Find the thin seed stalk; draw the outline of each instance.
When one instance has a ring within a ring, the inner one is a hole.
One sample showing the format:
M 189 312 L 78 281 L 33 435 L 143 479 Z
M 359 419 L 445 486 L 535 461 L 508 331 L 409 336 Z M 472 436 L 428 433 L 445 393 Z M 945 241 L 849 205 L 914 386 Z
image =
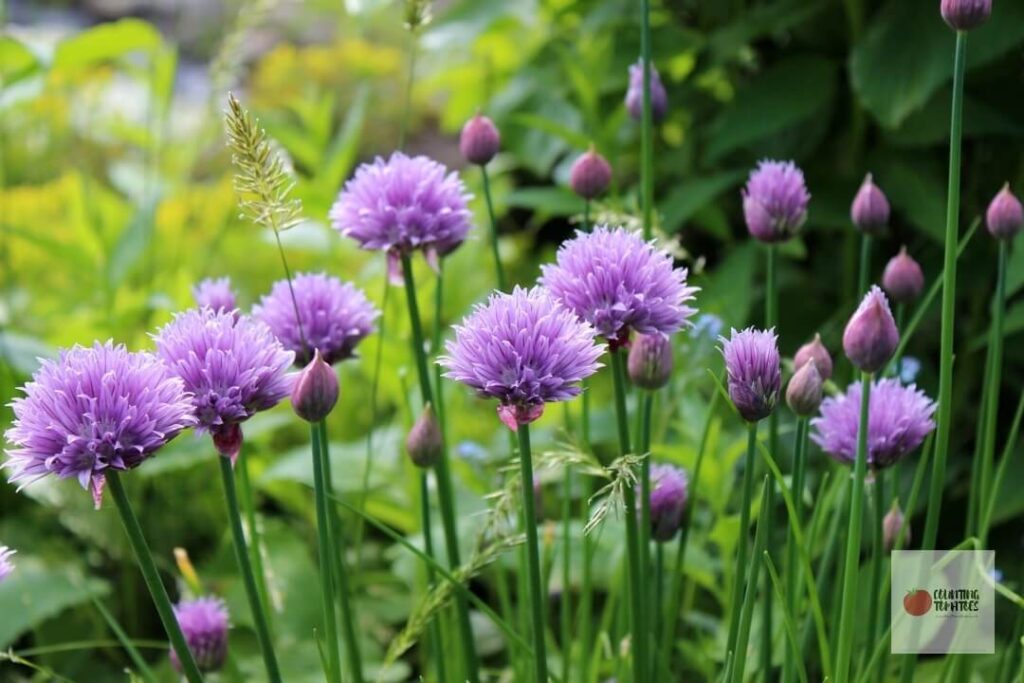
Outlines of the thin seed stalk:
M 735 567 L 731 592 L 729 630 L 726 654 L 734 654 L 739 631 L 739 627 L 742 587 L 747 568 L 748 546 L 749 542 L 748 535 L 750 519 L 750 507 L 753 496 L 754 482 L 754 471 L 757 446 L 757 422 L 748 424 L 748 445 L 744 465 L 737 560 Z
M 952 418 L 952 375 L 954 352 L 957 248 L 960 202 L 960 166 L 963 113 L 963 95 L 966 64 L 967 33 L 958 30 L 955 50 L 950 139 L 949 175 L 945 240 L 940 345 L 940 365 L 938 413 L 931 487 L 921 548 L 927 551 L 935 547 L 945 479 L 945 472 Z
M 1007 251 L 1007 240 L 999 240 L 996 290 L 993 301 L 991 331 L 990 339 L 991 373 L 987 388 L 986 407 L 986 415 L 980 476 L 978 517 L 980 522 L 982 507 L 992 494 L 992 478 L 998 417 L 1000 380 L 1002 373 L 1003 336 L 1006 287 Z M 978 528 L 982 534 L 988 530 Z
M 868 421 L 872 373 L 861 372 L 861 400 L 857 450 L 852 488 L 842 586 L 837 655 L 835 674 L 836 683 L 846 683 L 849 679 L 849 668 L 855 634 L 855 612 L 857 604 L 858 582 L 858 568 L 860 552 L 863 505 L 868 449 Z
M 485 165 L 480 165 L 483 182 L 483 187 L 491 228 L 490 239 L 490 243 L 492 254 L 495 264 L 497 286 L 500 291 L 505 291 L 507 285 L 505 275 L 500 256 L 498 228 L 495 216 L 490 188 L 489 175 Z
M 533 491 L 533 476 L 529 426 L 524 424 L 519 426 L 518 433 L 522 495 L 522 519 L 526 540 L 529 580 L 529 594 L 532 622 L 532 632 L 534 651 L 534 665 L 535 683 L 548 683 L 546 659 L 544 605 L 541 583 L 539 544 L 537 534 L 537 521 Z
M 808 417 L 797 417 L 796 428 L 794 460 L 792 479 L 792 487 L 794 503 L 798 522 L 802 524 L 803 497 L 806 463 L 808 428 Z M 800 570 L 797 555 L 797 546 L 795 536 L 791 530 L 787 540 L 785 585 L 787 608 L 795 623 L 799 616 L 798 579 Z M 783 672 L 783 683 L 789 683 L 796 679 L 796 664 L 792 648 L 787 648 Z
M 641 561 L 639 528 L 638 530 L 636 491 L 633 486 L 625 486 L 624 491 L 626 537 L 628 568 L 628 582 L 630 625 L 633 681 L 648 681 L 647 671 L 649 663 L 647 645 L 648 638 L 644 631 L 646 622 L 645 611 L 645 598 L 641 574 L 644 565 Z M 620 350 L 616 349 L 610 352 L 615 395 L 616 412 L 620 450 L 622 455 L 631 454 L 626 398 L 625 375 L 623 358 Z
M 131 546 L 161 622 L 175 652 L 179 658 L 184 676 L 191 683 L 201 683 L 203 679 L 174 614 L 169 597 L 163 584 L 138 520 L 133 510 L 120 478 L 120 474 L 114 469 L 107 469 L 106 474 L 106 484 L 113 497 Z
M 430 377 L 424 345 L 424 338 L 416 292 L 416 287 L 410 254 L 404 251 L 401 255 L 402 270 L 412 337 L 411 341 L 417 369 L 423 406 L 433 404 Z M 453 488 L 446 449 L 442 448 L 442 452 L 435 467 L 435 472 L 447 553 L 450 567 L 457 568 L 460 563 Z M 464 595 L 458 593 L 456 597 L 462 656 L 465 662 L 466 674 L 470 683 L 479 683 L 479 671 L 471 625 L 469 619 L 468 605 Z
M 247 549 L 240 515 L 232 465 L 229 458 L 218 455 L 229 521 L 236 557 L 243 580 L 245 590 L 268 677 L 271 683 L 280 683 L 281 677 L 263 607 L 261 603 L 254 572 Z
M 339 643 L 338 641 L 334 574 L 333 569 L 336 556 L 332 552 L 330 515 L 327 498 L 322 450 L 321 433 L 317 425 L 311 422 L 310 428 L 314 481 L 314 495 L 317 526 L 319 571 L 321 590 L 324 647 L 326 651 L 327 666 L 326 679 L 332 683 L 340 683 L 342 679 Z

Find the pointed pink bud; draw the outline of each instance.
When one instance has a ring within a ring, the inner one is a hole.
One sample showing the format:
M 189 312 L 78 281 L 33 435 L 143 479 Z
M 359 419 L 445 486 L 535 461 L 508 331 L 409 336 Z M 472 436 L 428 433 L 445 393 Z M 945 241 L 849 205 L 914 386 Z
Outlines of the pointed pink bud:
M 786 401 L 792 411 L 800 417 L 806 417 L 816 413 L 823 399 L 823 380 L 817 368 L 816 362 L 812 358 L 798 369 L 790 380 L 786 393 Z
M 893 505 L 883 519 L 883 541 L 885 549 L 890 552 L 895 548 L 896 541 L 902 527 L 903 529 L 901 543 L 903 547 L 909 545 L 911 538 L 911 534 L 909 524 L 904 528 L 905 518 L 898 501 L 894 501 Z
M 101 508 L 105 486 L 105 476 L 101 475 L 96 475 L 91 479 L 90 486 L 90 490 L 93 500 L 95 510 L 100 510 Z
M 941 0 L 940 9 L 941 14 L 946 23 L 952 28 L 959 31 L 967 31 L 975 28 L 986 22 L 992 12 L 992 0 Z
M 500 149 L 500 135 L 498 130 L 490 119 L 478 113 L 466 123 L 461 132 L 459 146 L 463 157 L 471 163 L 483 166 L 490 162 Z
M 655 390 L 662 388 L 668 383 L 673 369 L 673 359 L 671 342 L 668 336 L 656 333 L 651 335 L 638 335 L 635 340 L 631 343 L 627 363 L 628 375 L 633 384 L 644 389 Z
M 401 258 L 401 254 L 394 249 L 387 251 L 387 274 L 389 283 L 394 286 L 399 287 L 403 286 L 404 282 L 404 277 Z
M 847 356 L 856 367 L 864 372 L 873 373 L 882 370 L 893 355 L 899 342 L 899 334 L 886 297 L 879 287 L 873 286 L 851 318 L 845 329 L 843 337 L 843 347 Z
M 539 404 L 526 405 L 502 404 L 498 406 L 497 412 L 503 424 L 513 431 L 517 431 L 519 426 L 529 424 L 537 420 L 542 416 L 544 409 L 544 403 L 537 403 Z
M 232 423 L 213 433 L 212 437 L 215 448 L 221 456 L 228 457 L 233 466 L 243 446 L 243 435 L 241 427 L 238 423 Z
M 406 448 L 412 463 L 421 468 L 428 468 L 434 466 L 439 460 L 442 454 L 443 446 L 443 439 L 439 424 L 431 405 L 427 404 L 409 432 L 406 441 Z
M 860 231 L 870 234 L 879 234 L 884 231 L 888 224 L 890 216 L 890 205 L 885 195 L 873 181 L 872 176 L 869 172 L 865 178 L 853 201 L 851 208 L 851 218 L 854 224 Z
M 897 255 L 889 261 L 883 273 L 882 286 L 891 299 L 898 303 L 911 303 L 919 297 L 924 288 L 924 276 L 920 266 L 907 252 L 905 245 Z
M 570 172 L 570 187 L 577 195 L 585 199 L 592 199 L 604 193 L 611 181 L 612 175 L 612 170 L 606 159 L 596 152 L 593 146 L 573 163 Z
M 318 422 L 324 419 L 333 409 L 339 398 L 339 386 L 337 376 L 333 368 L 324 361 L 317 350 L 309 364 L 300 372 L 293 385 L 291 396 L 291 402 L 296 415 L 309 422 Z
M 832 359 L 827 349 L 822 342 L 820 335 L 816 333 L 814 339 L 800 347 L 796 353 L 793 360 L 794 367 L 798 369 L 804 366 L 808 361 L 813 360 L 816 365 L 816 369 L 824 382 L 831 378 L 833 370 L 833 364 Z
M 986 217 L 987 228 L 992 235 L 998 239 L 1011 239 L 1019 233 L 1024 225 L 1024 208 L 1019 200 L 1011 193 L 1008 182 L 991 202 L 987 210 Z

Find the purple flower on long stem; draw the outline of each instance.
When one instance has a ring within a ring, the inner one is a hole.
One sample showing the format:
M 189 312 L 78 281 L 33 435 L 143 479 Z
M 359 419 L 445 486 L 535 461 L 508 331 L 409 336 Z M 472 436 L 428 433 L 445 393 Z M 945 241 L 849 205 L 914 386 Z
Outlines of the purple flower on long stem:
M 300 273 L 293 278 L 290 291 L 288 280 L 278 281 L 253 309 L 253 316 L 267 325 L 284 347 L 294 352 L 296 365 L 308 365 L 316 349 L 328 364 L 334 364 L 353 356 L 357 344 L 376 329 L 374 322 L 380 313 L 367 298 L 364 292 L 353 285 L 322 273 Z M 301 328 L 296 319 L 296 304 L 301 321 Z M 294 290 L 295 300 L 293 303 L 291 290 Z
M 720 337 L 728 378 L 728 392 L 741 417 L 748 422 L 756 422 L 769 416 L 774 410 L 777 404 L 781 387 L 781 362 L 774 330 L 758 330 L 752 327 L 739 331 L 732 329 L 730 339 Z
M 882 234 L 888 226 L 891 208 L 887 198 L 880 188 L 874 183 L 872 175 L 868 173 L 857 193 L 851 206 L 851 219 L 855 226 L 861 231 L 868 234 Z
M 666 464 L 651 465 L 650 474 L 651 486 L 650 499 L 651 539 L 664 543 L 672 540 L 680 528 L 688 497 L 688 477 L 684 469 Z
M 877 285 L 871 288 L 849 321 L 844 331 L 843 340 L 844 351 L 853 364 L 862 371 L 873 373 L 883 369 L 894 353 L 899 343 L 899 334 L 886 297 Z
M 792 161 L 784 162 L 764 160 L 752 172 L 742 193 L 744 216 L 750 234 L 758 240 L 770 243 L 788 240 L 798 232 L 806 220 L 810 196 L 805 183 L 803 172 Z
M 136 467 L 184 429 L 195 424 L 191 409 L 191 397 L 182 381 L 176 377 L 151 353 L 131 353 L 123 346 L 109 342 L 88 347 L 76 346 L 61 353 L 59 361 L 44 360 L 30 382 L 23 387 L 24 397 L 15 398 L 12 404 L 15 420 L 4 436 L 15 447 L 8 451 L 7 467 L 13 472 L 9 481 L 28 483 L 47 474 L 77 479 L 81 486 L 91 491 L 98 507 L 101 500 L 106 470 L 128 470 Z
M 15 567 L 10 558 L 16 553 L 16 551 L 6 546 L 0 545 L 0 583 L 7 579 L 13 572 Z
M 193 600 L 183 601 L 174 606 L 174 613 L 189 648 L 199 669 L 204 672 L 218 671 L 223 665 L 227 654 L 229 622 L 229 614 L 224 600 L 214 597 L 203 597 Z M 172 665 L 176 671 L 181 671 L 180 661 L 172 648 L 169 653 Z
M 696 310 L 686 304 L 693 299 L 697 288 L 687 286 L 687 270 L 674 268 L 672 257 L 666 252 L 645 241 L 637 234 L 620 227 L 597 226 L 591 233 L 577 232 L 576 237 L 564 243 L 558 251 L 556 263 L 542 266 L 541 284 L 560 302 L 590 324 L 615 348 L 627 343 L 631 331 L 647 334 L 672 334 L 686 325 Z
M 230 277 L 210 278 L 204 279 L 193 288 L 192 293 L 198 307 L 203 308 L 209 307 L 219 312 L 230 312 L 236 309 L 236 296 L 231 286 Z
M 524 289 L 517 286 L 511 294 L 493 293 L 487 303 L 478 305 L 462 324 L 455 326 L 456 338 L 446 343 L 446 354 L 437 360 L 447 371 L 445 376 L 467 385 L 483 397 L 496 398 L 500 402 L 498 413 L 504 423 L 514 430 L 541 417 L 545 403 L 567 400 L 581 393 L 580 381 L 596 372 L 601 364 L 597 361 L 605 347 L 595 342 L 595 331 L 540 288 Z
M 372 163 L 364 164 L 357 169 L 353 178 L 348 181 L 330 211 L 331 224 L 341 235 L 354 239 L 362 249 L 386 251 L 393 275 L 400 273 L 400 255 L 422 249 L 432 264 L 438 256 L 449 253 L 464 240 L 470 228 L 471 213 L 466 206 L 470 196 L 456 173 L 450 173 L 443 165 L 424 156 L 409 157 L 397 151 L 386 160 L 379 157 Z
M 887 467 L 918 447 L 924 439 L 935 427 L 932 417 L 937 405 L 914 385 L 904 386 L 895 377 L 873 381 L 869 398 L 868 441 L 868 464 L 876 468 Z M 825 399 L 821 406 L 820 416 L 810 421 L 814 429 L 811 437 L 824 451 L 840 462 L 853 464 L 856 456 L 862 383 L 856 382 L 849 386 L 846 393 Z
M 625 100 L 626 107 L 631 117 L 637 121 L 641 120 L 643 112 L 643 60 L 639 61 L 629 66 L 629 85 Z M 652 63 L 650 67 L 651 118 L 655 122 L 661 121 L 666 115 L 668 108 L 667 92 L 661 80 L 660 75 Z
M 235 458 L 241 446 L 240 424 L 257 412 L 269 409 L 289 395 L 293 379 L 287 372 L 294 359 L 294 353 L 285 349 L 265 324 L 248 316 L 235 317 L 227 313 L 219 313 L 208 308 L 190 310 L 177 314 L 174 319 L 154 335 L 158 354 L 172 371 L 184 382 L 184 387 L 190 394 L 198 429 L 210 432 L 220 454 Z

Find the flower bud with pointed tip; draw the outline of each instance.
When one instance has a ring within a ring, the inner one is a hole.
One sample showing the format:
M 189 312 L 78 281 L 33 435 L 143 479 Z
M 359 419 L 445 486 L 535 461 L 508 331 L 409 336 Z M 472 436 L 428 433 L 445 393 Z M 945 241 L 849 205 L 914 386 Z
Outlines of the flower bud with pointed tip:
M 882 233 L 888 225 L 890 214 L 890 205 L 885 195 L 873 181 L 872 176 L 869 172 L 865 178 L 851 205 L 851 219 L 855 226 L 864 233 L 875 235 Z
M 629 66 L 629 85 L 625 100 L 626 107 L 631 117 L 636 121 L 641 121 L 643 114 L 643 82 L 644 78 L 643 59 Z M 667 93 L 659 73 L 652 63 L 650 67 L 650 92 L 651 118 L 653 122 L 660 122 L 668 112 L 668 102 Z
M 673 367 L 672 345 L 668 336 L 660 334 L 638 335 L 631 345 L 629 352 L 627 364 L 628 374 L 631 381 L 635 386 L 653 391 L 664 387 L 669 381 Z
M 431 405 L 427 404 L 409 432 L 406 441 L 406 448 L 411 461 L 419 468 L 430 468 L 438 462 L 442 454 L 443 446 L 443 439 L 438 421 Z
M 905 245 L 897 256 L 893 257 L 887 264 L 882 277 L 882 286 L 891 299 L 898 303 L 911 303 L 919 297 L 924 288 L 924 276 L 920 266 L 907 252 Z
M 339 384 L 334 369 L 324 361 L 317 349 L 313 359 L 299 374 L 294 382 L 291 394 L 291 402 L 296 415 L 309 422 L 318 422 L 327 417 L 337 403 L 339 396 Z
M 592 145 L 591 148 L 574 162 L 570 170 L 570 186 L 574 193 L 585 199 L 592 199 L 604 193 L 611 182 L 612 170 L 606 159 L 597 152 Z
M 894 354 L 899 342 L 899 334 L 886 297 L 879 287 L 873 286 L 847 324 L 843 337 L 843 347 L 847 356 L 856 367 L 862 371 L 872 373 L 882 370 Z
M 663 543 L 671 541 L 675 537 L 681 526 L 688 497 L 688 477 L 685 470 L 668 464 L 655 464 L 650 467 L 650 531 L 652 540 Z
M 959 31 L 967 31 L 975 28 L 986 22 L 992 12 L 992 0 L 941 0 L 940 9 L 941 14 L 946 23 L 952 28 Z
M 1008 182 L 999 193 L 993 198 L 986 212 L 986 220 L 987 228 L 991 235 L 998 239 L 1011 239 L 1019 233 L 1024 225 L 1024 208 L 1019 200 L 1011 193 Z
M 492 121 L 487 117 L 478 113 L 465 124 L 461 132 L 459 146 L 463 157 L 471 163 L 483 166 L 490 162 L 500 149 L 500 133 Z
M 807 417 L 817 412 L 823 398 L 823 380 L 817 368 L 816 362 L 812 358 L 798 369 L 790 380 L 786 392 L 786 401 L 792 411 L 800 417 Z
M 814 339 L 800 347 L 794 356 L 793 361 L 794 367 L 798 369 L 804 366 L 808 361 L 813 360 L 816 365 L 816 369 L 824 382 L 831 378 L 833 370 L 833 364 L 831 356 L 821 340 L 820 334 L 816 333 Z
M 890 552 L 895 548 L 896 541 L 902 527 L 904 527 L 905 518 L 903 512 L 900 507 L 898 501 L 894 501 L 893 505 L 883 519 L 883 541 L 885 550 Z M 911 535 L 912 534 L 908 523 L 902 533 L 901 545 L 905 546 L 910 543 Z

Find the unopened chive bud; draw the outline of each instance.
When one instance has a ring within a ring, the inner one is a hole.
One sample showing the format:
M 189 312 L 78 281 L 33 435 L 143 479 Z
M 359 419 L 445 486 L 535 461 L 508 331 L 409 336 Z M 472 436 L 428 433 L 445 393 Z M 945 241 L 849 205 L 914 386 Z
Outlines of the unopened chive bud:
M 809 360 L 813 360 L 816 365 L 816 369 L 824 382 L 831 378 L 833 370 L 833 361 L 827 349 L 822 342 L 820 334 L 816 333 L 814 339 L 800 347 L 794 356 L 793 360 L 794 368 L 798 369 L 804 366 Z
M 905 245 L 897 255 L 889 261 L 884 271 L 882 279 L 882 286 L 891 299 L 898 303 L 911 303 L 920 296 L 924 288 L 924 276 L 920 265 L 908 254 Z
M 958 31 L 966 31 L 976 28 L 987 21 L 992 12 L 992 0 L 941 0 L 940 11 L 943 18 L 950 27 Z
M 610 184 L 612 176 L 612 170 L 606 159 L 595 151 L 592 145 L 589 150 L 574 162 L 570 171 L 570 186 L 574 193 L 585 199 L 592 199 L 604 193 Z
M 872 176 L 869 172 L 865 178 L 851 206 L 851 218 L 854 224 L 860 231 L 870 234 L 878 234 L 884 231 L 888 225 L 890 214 L 890 205 L 884 193 L 873 181 Z
M 901 545 L 905 546 L 909 544 L 911 537 L 911 531 L 908 523 L 904 529 L 905 517 L 899 505 L 898 501 L 894 501 L 892 506 L 883 519 L 883 540 L 886 551 L 891 551 L 895 548 L 897 539 L 902 528 L 902 534 Z
M 434 466 L 439 460 L 442 454 L 443 444 L 443 439 L 439 423 L 431 405 L 427 404 L 410 430 L 406 440 L 406 448 L 411 461 L 420 468 L 428 468 Z
M 992 236 L 998 239 L 1011 239 L 1019 233 L 1024 225 L 1024 209 L 1019 199 L 1012 194 L 1007 183 L 999 193 L 993 198 L 986 212 L 986 220 L 987 228 Z
M 339 396 L 339 384 L 334 369 L 322 359 L 317 349 L 313 358 L 299 374 L 294 383 L 291 395 L 291 400 L 294 411 L 301 418 L 309 422 L 318 422 L 327 417 L 337 403 Z
M 872 373 L 882 370 L 894 354 L 899 342 L 899 334 L 887 300 L 880 288 L 873 286 L 851 318 L 845 329 L 843 337 L 843 345 L 846 355 L 857 368 L 865 372 Z
M 660 334 L 638 335 L 631 344 L 627 363 L 628 375 L 633 384 L 643 389 L 656 390 L 665 386 L 669 381 L 673 367 L 672 345 L 668 336 Z
M 811 359 L 798 369 L 790 380 L 786 392 L 786 401 L 792 411 L 800 417 L 807 417 L 817 412 L 823 398 L 823 380 L 817 368 L 815 361 Z
M 459 146 L 463 157 L 471 163 L 483 166 L 490 162 L 500 149 L 500 133 L 492 121 L 487 117 L 478 113 L 466 123 L 461 132 Z

